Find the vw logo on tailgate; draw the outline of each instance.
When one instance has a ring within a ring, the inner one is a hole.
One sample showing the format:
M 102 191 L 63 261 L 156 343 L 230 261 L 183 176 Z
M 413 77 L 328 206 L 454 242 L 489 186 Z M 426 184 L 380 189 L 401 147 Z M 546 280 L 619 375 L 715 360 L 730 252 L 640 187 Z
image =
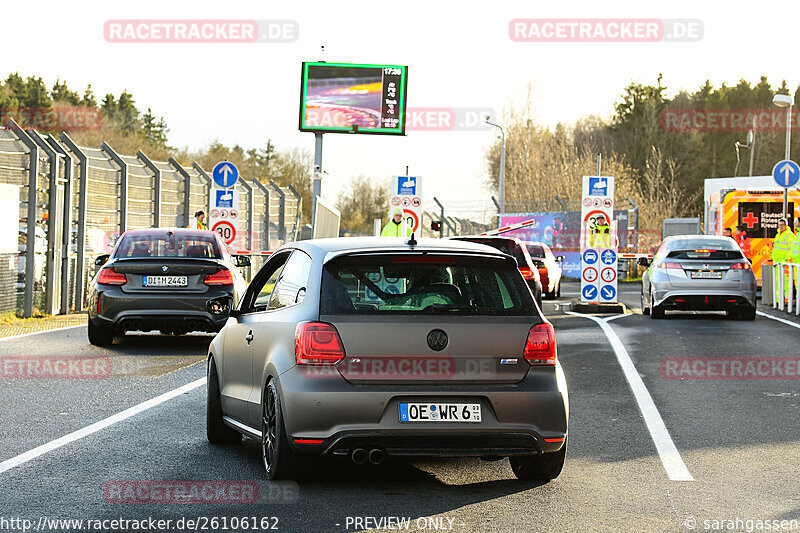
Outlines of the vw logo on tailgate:
M 443 330 L 439 329 L 434 329 L 428 333 L 427 338 L 427 342 L 430 348 L 435 351 L 441 351 L 447 346 L 448 342 L 448 336 Z

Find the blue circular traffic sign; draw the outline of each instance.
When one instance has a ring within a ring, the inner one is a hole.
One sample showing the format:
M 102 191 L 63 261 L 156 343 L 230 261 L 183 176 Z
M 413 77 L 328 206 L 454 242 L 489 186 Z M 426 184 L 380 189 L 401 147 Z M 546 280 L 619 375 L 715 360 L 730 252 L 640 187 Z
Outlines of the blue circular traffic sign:
M 583 287 L 582 292 L 583 299 L 587 301 L 591 301 L 596 299 L 598 294 L 597 287 L 593 285 L 587 285 Z
M 613 264 L 617 258 L 616 253 L 610 249 L 605 249 L 601 254 L 601 260 L 604 264 L 609 265 Z
M 583 254 L 583 259 L 585 263 L 590 265 L 596 263 L 598 258 L 598 254 L 596 250 L 592 249 L 586 249 Z
M 600 289 L 600 295 L 603 300 L 608 301 L 613 301 L 616 296 L 616 288 L 612 285 L 603 285 Z
M 773 178 L 780 187 L 786 188 L 795 186 L 800 180 L 800 168 L 797 163 L 791 160 L 781 160 L 773 167 L 772 174 Z
M 212 177 L 215 184 L 221 188 L 229 188 L 234 186 L 238 180 L 239 174 L 238 168 L 232 163 L 223 160 L 215 165 L 212 171 Z

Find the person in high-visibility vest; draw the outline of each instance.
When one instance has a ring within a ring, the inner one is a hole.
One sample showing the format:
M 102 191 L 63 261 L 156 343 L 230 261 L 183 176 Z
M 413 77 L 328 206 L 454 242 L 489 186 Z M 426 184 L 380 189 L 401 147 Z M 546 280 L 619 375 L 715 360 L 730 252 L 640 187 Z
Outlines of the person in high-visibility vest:
M 381 232 L 381 236 L 388 237 L 402 237 L 403 235 L 402 228 L 403 224 L 403 210 L 400 208 L 393 209 L 392 218 L 383 228 Z M 412 232 L 412 227 L 406 227 L 406 237 L 410 236 Z
M 606 221 L 605 217 L 603 215 L 599 215 L 596 220 L 594 227 L 591 232 L 589 240 L 589 247 L 595 247 L 608 248 L 611 246 L 610 233 L 610 227 Z
M 773 240 L 772 259 L 773 265 L 780 263 L 791 262 L 792 254 L 792 248 L 795 242 L 794 235 L 787 225 L 786 219 L 781 218 L 778 223 L 778 232 Z M 777 298 L 782 297 L 778 292 L 777 275 L 780 275 L 776 270 L 775 275 L 775 293 Z M 784 276 L 785 284 L 788 285 L 789 281 L 789 274 L 785 271 Z
M 205 215 L 204 211 L 200 210 L 201 211 L 196 212 L 194 216 L 194 222 L 189 224 L 187 227 L 191 229 L 201 229 L 206 230 L 207 228 L 206 224 L 204 223 Z

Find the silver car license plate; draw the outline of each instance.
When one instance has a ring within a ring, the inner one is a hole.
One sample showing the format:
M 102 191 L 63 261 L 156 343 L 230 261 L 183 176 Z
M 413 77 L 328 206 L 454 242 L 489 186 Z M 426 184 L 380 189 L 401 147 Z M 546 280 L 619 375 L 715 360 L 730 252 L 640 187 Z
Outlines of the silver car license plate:
M 706 271 L 695 271 L 690 274 L 692 279 L 721 279 L 722 275 L 722 272 Z
M 188 280 L 187 276 L 145 276 L 143 282 L 143 286 L 148 287 L 187 287 L 188 283 Z
M 472 403 L 465 404 L 461 403 L 400 403 L 399 408 L 399 418 L 400 422 L 456 422 L 477 423 L 481 422 L 481 408 L 480 404 Z

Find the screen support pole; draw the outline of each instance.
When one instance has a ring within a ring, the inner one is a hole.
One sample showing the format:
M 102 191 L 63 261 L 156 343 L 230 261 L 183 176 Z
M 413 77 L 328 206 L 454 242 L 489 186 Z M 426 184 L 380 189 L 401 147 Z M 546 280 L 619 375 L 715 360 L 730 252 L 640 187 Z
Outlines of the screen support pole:
M 322 161 L 323 137 L 323 132 L 315 132 L 314 174 L 313 177 L 313 190 L 312 199 L 313 197 L 311 219 L 313 222 L 315 219 L 317 204 L 317 198 L 321 196 Z

